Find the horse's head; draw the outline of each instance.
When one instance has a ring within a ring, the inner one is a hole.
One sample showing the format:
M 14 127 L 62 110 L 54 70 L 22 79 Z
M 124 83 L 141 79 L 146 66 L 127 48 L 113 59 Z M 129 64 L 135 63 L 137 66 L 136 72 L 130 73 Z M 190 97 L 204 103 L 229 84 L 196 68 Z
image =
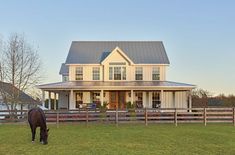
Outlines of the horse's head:
M 47 138 L 48 140 L 48 135 L 49 129 L 47 129 L 45 130 L 42 132 L 41 131 L 41 135 L 40 135 L 42 140 L 41 143 L 45 145 L 48 144 Z

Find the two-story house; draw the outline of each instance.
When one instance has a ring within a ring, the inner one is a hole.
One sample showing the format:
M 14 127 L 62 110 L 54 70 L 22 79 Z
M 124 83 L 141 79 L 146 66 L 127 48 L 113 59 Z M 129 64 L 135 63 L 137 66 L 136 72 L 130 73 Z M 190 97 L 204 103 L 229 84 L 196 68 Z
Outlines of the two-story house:
M 53 96 L 57 99 L 59 108 L 70 109 L 74 109 L 84 107 L 89 103 L 108 104 L 108 108 L 112 109 L 119 108 L 126 108 L 127 103 L 136 105 L 137 108 L 147 107 L 148 108 L 184 108 L 191 107 L 191 90 L 196 86 L 189 84 L 167 81 L 166 78 L 166 69 L 169 65 L 169 61 L 163 44 L 161 41 L 73 41 L 70 48 L 66 61 L 61 67 L 60 72 L 62 76 L 62 82 L 46 84 L 38 86 L 43 92 L 43 96 L 45 97 L 45 92 L 48 92 L 49 100 L 49 108 L 51 108 L 50 104 Z

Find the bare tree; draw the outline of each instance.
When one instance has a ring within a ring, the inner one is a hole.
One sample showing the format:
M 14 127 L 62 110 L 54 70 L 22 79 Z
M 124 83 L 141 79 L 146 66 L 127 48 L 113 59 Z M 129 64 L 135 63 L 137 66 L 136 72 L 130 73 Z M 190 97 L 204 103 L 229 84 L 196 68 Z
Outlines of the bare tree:
M 201 89 L 196 89 L 192 91 L 192 103 L 193 107 L 207 107 L 208 105 L 208 97 L 209 99 L 212 95 L 213 94 L 209 92 L 209 91 Z
M 19 104 L 20 98 L 20 94 L 23 90 L 23 92 L 28 92 L 39 82 L 40 78 L 40 72 L 41 62 L 36 50 L 24 39 L 24 35 L 19 34 L 15 33 L 9 37 L 8 41 L 6 41 L 2 44 L 2 48 L 0 48 L 1 52 L 0 63 L 0 79 L 2 82 L 6 82 L 11 84 L 12 86 L 11 90 L 12 89 L 10 94 L 6 94 L 4 90 L 0 88 L 0 92 L 5 103 L 8 109 L 16 110 L 16 105 Z

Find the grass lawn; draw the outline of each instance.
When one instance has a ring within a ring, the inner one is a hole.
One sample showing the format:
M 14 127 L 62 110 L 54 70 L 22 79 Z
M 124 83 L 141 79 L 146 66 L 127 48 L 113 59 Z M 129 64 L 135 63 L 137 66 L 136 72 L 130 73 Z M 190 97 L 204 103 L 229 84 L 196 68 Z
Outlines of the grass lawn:
M 16 125 L 18 124 L 10 125 L 2 124 L 0 127 L 0 154 L 6 155 L 7 154 L 45 154 L 43 155 L 51 154 L 55 155 L 60 154 L 66 154 L 70 155 L 75 154 L 82 154 L 80 155 L 89 154 L 99 155 L 125 154 L 129 155 L 134 154 L 145 155 L 154 154 L 183 154 L 187 155 L 196 154 L 201 154 L 205 155 L 212 154 L 235 154 L 235 128 L 230 124 L 210 124 L 205 127 L 201 124 L 179 124 L 178 128 L 171 124 L 153 124 L 146 127 L 142 124 L 125 124 L 117 126 L 110 124 L 91 124 L 86 127 L 84 124 L 63 124 L 58 128 L 54 125 L 49 125 L 50 130 L 48 142 L 48 145 L 41 145 L 39 142 L 39 129 L 38 127 L 36 141 L 33 145 L 31 142 L 31 135 L 30 128 L 26 125 Z

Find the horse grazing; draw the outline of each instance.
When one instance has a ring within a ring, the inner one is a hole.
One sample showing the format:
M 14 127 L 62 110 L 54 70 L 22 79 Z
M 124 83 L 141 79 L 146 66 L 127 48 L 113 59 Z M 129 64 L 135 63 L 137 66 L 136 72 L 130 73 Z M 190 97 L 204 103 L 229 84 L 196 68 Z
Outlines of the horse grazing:
M 45 144 L 49 143 L 47 142 L 48 134 L 49 129 L 47 129 L 46 120 L 45 114 L 44 113 L 42 109 L 38 108 L 34 108 L 30 110 L 29 109 L 28 116 L 28 122 L 29 122 L 32 134 L 32 141 L 33 143 L 35 139 L 36 129 L 38 127 L 40 127 L 40 142 L 45 145 Z

